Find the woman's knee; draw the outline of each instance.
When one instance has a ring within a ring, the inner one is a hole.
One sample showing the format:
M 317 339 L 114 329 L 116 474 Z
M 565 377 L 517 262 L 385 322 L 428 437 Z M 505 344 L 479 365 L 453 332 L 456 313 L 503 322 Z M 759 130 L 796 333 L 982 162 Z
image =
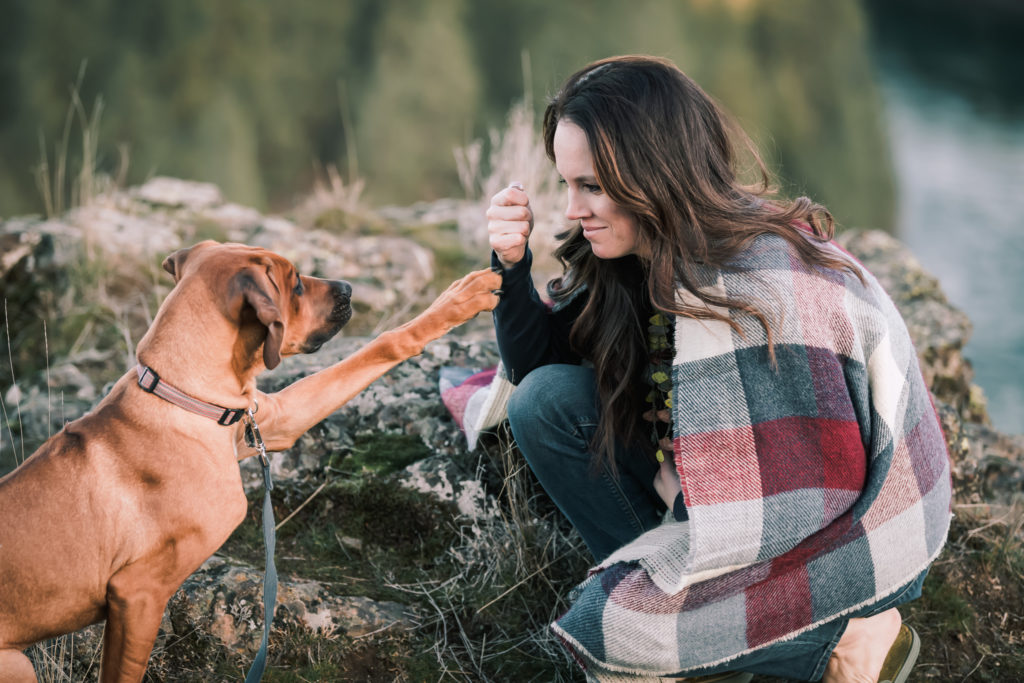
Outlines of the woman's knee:
M 591 462 L 590 443 L 596 423 L 596 400 L 592 369 L 571 365 L 546 365 L 535 369 L 523 379 L 512 394 L 508 407 L 508 418 L 516 445 L 534 473 L 555 500 L 564 503 L 568 498 L 564 490 L 566 482 L 576 481 L 588 474 Z M 576 484 L 568 489 L 580 489 Z
M 576 415 L 580 417 L 593 413 L 594 395 L 592 371 L 579 366 L 559 364 L 539 366 L 532 371 L 521 381 L 512 394 L 507 407 L 509 421 L 515 430 L 516 425 L 526 425 L 539 419 L 545 421 L 556 419 L 561 415 Z

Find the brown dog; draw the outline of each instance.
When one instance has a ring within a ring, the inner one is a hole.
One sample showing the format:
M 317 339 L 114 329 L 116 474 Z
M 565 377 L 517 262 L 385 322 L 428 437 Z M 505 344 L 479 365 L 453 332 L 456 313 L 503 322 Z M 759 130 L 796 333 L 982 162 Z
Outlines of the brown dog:
M 67 425 L 13 472 L 0 480 L 0 683 L 35 681 L 31 662 L 21 651 L 36 642 L 106 619 L 101 674 L 103 683 L 141 681 L 167 601 L 183 581 L 224 542 L 246 515 L 247 506 L 237 461 L 257 453 L 244 444 L 242 421 L 224 426 L 252 407 L 268 450 L 282 450 L 398 363 L 422 352 L 425 344 L 495 305 L 502 277 L 488 270 L 477 271 L 454 283 L 424 312 L 405 325 L 380 335 L 353 355 L 272 395 L 257 391 L 255 377 L 285 356 L 315 351 L 350 319 L 349 284 L 299 275 L 286 259 L 265 250 L 241 245 L 204 242 L 169 256 L 162 265 L 177 281 L 136 350 L 140 369 L 127 372 L 93 411 Z M 189 410 L 145 390 L 154 388 L 159 381 L 193 398 Z

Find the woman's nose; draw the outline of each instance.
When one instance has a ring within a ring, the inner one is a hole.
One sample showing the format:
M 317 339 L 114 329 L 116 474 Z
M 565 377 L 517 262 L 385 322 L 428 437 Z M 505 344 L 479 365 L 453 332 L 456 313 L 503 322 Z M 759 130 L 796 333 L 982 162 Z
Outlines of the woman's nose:
M 565 213 L 566 218 L 570 220 L 578 220 L 586 217 L 590 214 L 585 203 L 581 199 L 579 194 L 570 190 L 568 194 L 568 198 Z

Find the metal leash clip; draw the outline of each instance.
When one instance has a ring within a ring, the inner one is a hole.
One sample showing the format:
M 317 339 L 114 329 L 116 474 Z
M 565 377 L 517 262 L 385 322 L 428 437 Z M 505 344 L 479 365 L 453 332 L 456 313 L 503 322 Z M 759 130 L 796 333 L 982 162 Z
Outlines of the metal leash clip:
M 249 408 L 246 413 L 244 436 L 245 442 L 248 447 L 258 449 L 260 461 L 264 468 L 269 467 L 269 460 L 265 445 L 262 439 L 258 426 L 255 421 L 253 410 Z

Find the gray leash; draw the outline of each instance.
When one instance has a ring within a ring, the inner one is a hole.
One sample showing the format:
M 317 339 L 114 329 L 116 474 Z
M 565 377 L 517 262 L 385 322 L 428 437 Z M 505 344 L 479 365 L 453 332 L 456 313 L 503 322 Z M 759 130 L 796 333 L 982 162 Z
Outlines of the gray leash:
M 265 670 L 269 637 L 276 601 L 278 579 L 274 559 L 276 540 L 274 519 L 270 493 L 273 488 L 266 448 L 254 418 L 253 410 L 248 408 L 245 419 L 245 441 L 248 446 L 259 450 L 259 456 L 262 467 L 265 489 L 263 508 L 263 531 L 266 553 L 266 567 L 263 587 L 264 629 L 260 647 L 245 679 L 245 683 L 259 683 Z

